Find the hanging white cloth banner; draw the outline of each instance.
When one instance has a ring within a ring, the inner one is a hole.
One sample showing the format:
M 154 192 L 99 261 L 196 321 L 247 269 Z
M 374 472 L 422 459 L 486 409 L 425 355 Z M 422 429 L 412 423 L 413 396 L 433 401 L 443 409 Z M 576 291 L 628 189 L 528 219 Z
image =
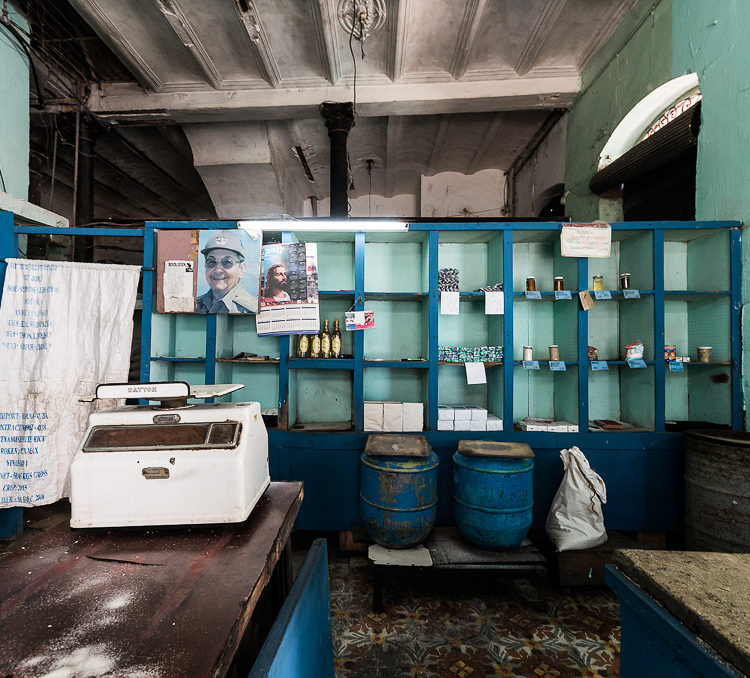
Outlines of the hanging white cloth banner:
M 49 504 L 68 495 L 70 462 L 85 430 L 89 413 L 116 402 L 80 403 L 79 398 L 93 393 L 100 382 L 127 382 L 133 326 L 133 318 L 140 267 L 115 265 L 8 259 L 0 310 L 0 481 L 0 508 Z

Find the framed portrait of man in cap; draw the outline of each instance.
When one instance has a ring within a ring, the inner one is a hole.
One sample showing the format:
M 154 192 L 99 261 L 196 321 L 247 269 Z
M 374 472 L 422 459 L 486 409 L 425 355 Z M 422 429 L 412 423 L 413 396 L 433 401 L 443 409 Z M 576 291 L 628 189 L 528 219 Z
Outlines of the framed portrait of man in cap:
M 238 229 L 227 229 L 223 230 L 199 230 L 199 247 L 197 293 L 195 313 L 216 314 L 229 314 L 256 313 L 258 309 L 258 300 L 260 257 L 262 238 L 260 234 Z

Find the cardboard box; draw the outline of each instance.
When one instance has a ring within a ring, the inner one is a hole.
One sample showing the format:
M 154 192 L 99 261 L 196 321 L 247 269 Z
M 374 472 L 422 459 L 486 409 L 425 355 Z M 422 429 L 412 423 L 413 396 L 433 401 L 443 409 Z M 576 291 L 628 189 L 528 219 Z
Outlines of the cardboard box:
M 547 431 L 554 432 L 568 432 L 569 422 L 563 421 L 554 421 L 547 425 Z
M 423 403 L 413 403 L 403 403 L 403 420 L 402 431 L 422 431 L 424 427 Z
M 403 431 L 403 403 L 394 401 L 385 401 L 383 404 L 383 431 L 394 432 L 399 432 Z
M 470 422 L 470 431 L 487 431 L 487 420 L 479 420 L 472 419 Z
M 447 406 L 438 406 L 438 421 L 454 421 L 454 408 Z
M 486 423 L 486 431 L 503 431 L 503 420 L 492 414 L 488 414 L 488 417 Z
M 448 431 L 454 431 L 454 420 L 438 420 L 437 425 L 437 430 L 439 431 L 443 430 Z
M 454 420 L 453 425 L 454 423 L 454 431 L 471 431 L 471 420 L 467 419 L 462 419 L 460 420 Z
M 383 401 L 364 401 L 364 406 L 363 427 L 364 431 L 383 431 Z
M 456 421 L 463 420 L 467 421 L 471 419 L 471 409 L 466 406 L 454 406 L 454 420 Z M 470 430 L 468 429 L 454 429 L 457 430 Z
M 471 419 L 478 421 L 486 421 L 488 413 L 486 409 L 478 407 L 471 407 Z

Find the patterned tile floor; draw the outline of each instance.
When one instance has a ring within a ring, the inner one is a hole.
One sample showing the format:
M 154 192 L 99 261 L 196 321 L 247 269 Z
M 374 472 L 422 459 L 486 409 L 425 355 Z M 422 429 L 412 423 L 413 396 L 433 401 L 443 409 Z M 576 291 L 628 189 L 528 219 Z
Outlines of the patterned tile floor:
M 406 576 L 385 585 L 384 613 L 376 615 L 372 610 L 371 571 L 366 557 L 341 554 L 333 549 L 329 551 L 334 659 L 337 678 L 411 678 L 415 676 L 474 678 L 497 676 L 528 678 L 590 678 L 619 675 L 620 626 L 617 599 L 605 588 L 566 597 L 550 589 L 547 612 L 541 612 L 525 602 L 518 589 L 523 590 L 524 581 L 513 587 L 510 582 L 464 573 L 442 578 Z M 535 592 L 528 584 L 529 599 Z

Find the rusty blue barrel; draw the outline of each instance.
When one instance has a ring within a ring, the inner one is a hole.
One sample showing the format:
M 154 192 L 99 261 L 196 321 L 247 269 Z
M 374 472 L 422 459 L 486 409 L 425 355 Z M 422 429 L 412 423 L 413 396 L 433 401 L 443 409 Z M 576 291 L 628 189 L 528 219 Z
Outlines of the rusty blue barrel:
M 360 492 L 360 503 L 361 515 L 369 536 L 378 544 L 387 548 L 408 548 L 420 544 L 431 531 L 435 523 L 437 508 L 437 477 L 438 459 L 423 436 L 389 435 L 370 435 L 365 451 L 361 457 Z
M 458 449 L 453 458 L 453 486 L 454 514 L 459 531 L 469 541 L 482 548 L 493 550 L 509 550 L 519 547 L 525 538 L 532 524 L 534 453 L 528 445 L 520 443 L 508 443 L 492 441 L 460 441 Z

